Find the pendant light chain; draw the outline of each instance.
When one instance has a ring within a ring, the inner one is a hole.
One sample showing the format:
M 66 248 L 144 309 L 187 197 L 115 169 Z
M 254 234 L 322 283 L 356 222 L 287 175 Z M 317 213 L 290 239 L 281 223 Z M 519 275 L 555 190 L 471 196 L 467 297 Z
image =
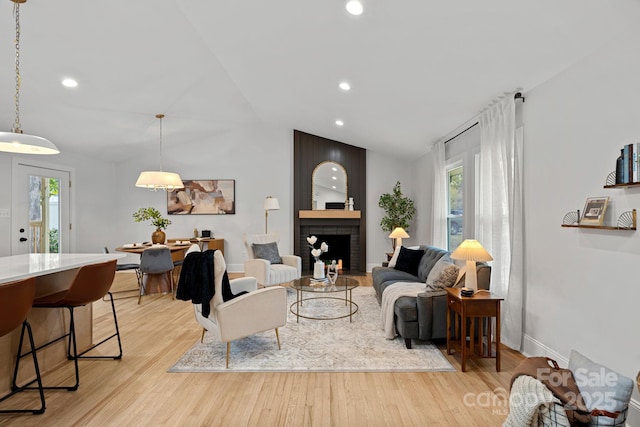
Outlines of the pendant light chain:
M 16 28 L 15 49 L 15 94 L 14 98 L 15 106 L 15 113 L 16 115 L 12 132 L 17 133 L 22 133 L 20 119 L 20 94 L 21 78 L 19 66 L 20 66 L 20 28 L 19 15 L 20 3 L 16 2 L 14 5 L 14 13 L 16 20 Z
M 160 125 L 160 170 L 162 173 L 163 169 L 163 165 L 162 160 L 163 154 L 162 145 L 163 141 L 162 136 L 162 119 L 164 118 L 164 114 L 157 114 L 155 117 L 159 119 Z

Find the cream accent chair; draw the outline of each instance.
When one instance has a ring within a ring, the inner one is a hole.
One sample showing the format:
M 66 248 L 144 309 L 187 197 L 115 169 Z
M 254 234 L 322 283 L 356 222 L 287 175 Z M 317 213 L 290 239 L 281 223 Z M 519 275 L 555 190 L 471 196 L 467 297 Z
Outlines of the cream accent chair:
M 274 328 L 279 350 L 280 342 L 278 328 L 286 325 L 287 315 L 287 297 L 286 288 L 279 286 L 261 289 L 257 289 L 257 283 L 255 277 L 244 277 L 230 280 L 231 289 L 232 293 L 237 294 L 242 291 L 249 292 L 226 302 L 222 301 L 222 279 L 227 267 L 221 251 L 215 251 L 214 255 L 215 293 L 211 302 L 209 317 L 202 316 L 202 304 L 194 304 L 195 316 L 198 322 L 203 328 L 201 342 L 206 331 L 214 332 L 221 342 L 226 342 L 226 368 L 229 367 L 230 342 L 236 340 Z
M 274 285 L 287 283 L 301 277 L 302 263 L 301 257 L 294 255 L 279 255 L 282 259 L 282 264 L 271 264 L 269 261 L 255 257 L 252 245 L 254 243 L 262 244 L 275 242 L 278 243 L 279 239 L 278 235 L 274 233 L 264 234 L 248 234 L 244 233 L 243 239 L 246 249 L 248 258 L 245 262 L 244 267 L 246 276 L 255 277 L 260 285 L 266 287 Z

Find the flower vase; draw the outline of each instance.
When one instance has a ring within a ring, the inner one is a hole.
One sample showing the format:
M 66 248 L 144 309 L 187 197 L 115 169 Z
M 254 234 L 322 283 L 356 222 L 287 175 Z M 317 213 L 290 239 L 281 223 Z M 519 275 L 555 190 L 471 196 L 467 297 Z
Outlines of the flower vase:
M 152 233 L 151 240 L 153 244 L 164 244 L 166 239 L 166 233 L 159 228 L 157 230 Z
M 313 278 L 316 279 L 324 279 L 325 277 L 325 266 L 323 262 L 319 260 L 314 263 L 314 269 Z

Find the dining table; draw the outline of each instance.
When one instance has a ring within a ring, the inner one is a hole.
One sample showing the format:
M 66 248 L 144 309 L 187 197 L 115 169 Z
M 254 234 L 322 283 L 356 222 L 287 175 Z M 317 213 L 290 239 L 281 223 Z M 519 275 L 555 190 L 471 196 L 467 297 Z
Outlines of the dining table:
M 186 241 L 173 242 L 164 244 L 135 243 L 125 244 L 116 248 L 115 251 L 140 255 L 148 248 L 166 247 L 170 250 L 173 262 L 184 260 L 185 251 L 191 246 L 192 242 Z M 166 273 L 154 274 L 146 274 L 142 276 L 143 295 L 148 295 L 158 293 L 170 293 L 172 288 L 173 272 L 170 271 Z M 173 283 L 173 289 L 176 289 L 178 283 Z

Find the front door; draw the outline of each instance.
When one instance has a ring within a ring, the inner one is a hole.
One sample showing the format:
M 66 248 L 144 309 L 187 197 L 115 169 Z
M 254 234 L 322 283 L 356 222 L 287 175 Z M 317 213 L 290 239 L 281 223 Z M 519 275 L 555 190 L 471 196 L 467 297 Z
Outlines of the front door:
M 14 165 L 12 180 L 12 210 L 11 251 L 12 255 L 31 253 L 58 253 L 69 252 L 70 236 L 70 172 L 54 168 L 36 166 L 17 161 Z

